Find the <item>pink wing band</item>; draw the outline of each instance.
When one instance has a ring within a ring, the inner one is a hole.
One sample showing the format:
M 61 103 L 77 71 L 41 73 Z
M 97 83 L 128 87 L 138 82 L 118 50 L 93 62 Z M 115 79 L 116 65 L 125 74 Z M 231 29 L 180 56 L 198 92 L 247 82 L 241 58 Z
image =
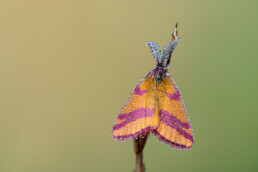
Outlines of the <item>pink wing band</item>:
M 162 122 L 167 123 L 177 125 L 184 128 L 188 129 L 192 126 L 189 123 L 183 122 L 173 115 L 166 111 L 162 110 L 160 110 L 160 115 L 161 121 L 164 121 Z
M 148 90 L 140 90 L 139 85 L 137 85 L 134 90 L 134 94 L 141 96 L 145 94 Z
M 142 108 L 138 109 L 126 114 L 120 114 L 118 115 L 118 119 L 125 119 L 125 121 L 119 124 L 117 124 L 113 127 L 113 131 L 116 130 L 120 129 L 121 128 L 127 124 L 131 122 L 136 121 L 138 119 L 148 117 L 152 117 L 153 111 L 152 109 L 146 108 Z
M 169 145 L 170 145 L 175 148 L 182 149 L 191 149 L 192 147 L 193 146 L 188 147 L 190 146 L 181 145 L 179 144 L 168 140 L 161 135 L 155 130 L 151 132 L 156 135 L 159 139 Z
M 133 139 L 137 137 L 139 137 L 150 132 L 151 131 L 151 127 L 149 127 L 151 126 L 147 127 L 133 134 L 125 136 L 113 136 L 114 139 L 123 140 Z
M 181 95 L 180 96 L 180 91 L 178 90 L 173 94 L 166 93 L 167 96 L 172 100 L 179 100 L 179 99 Z
M 161 109 L 160 114 L 160 120 L 165 124 L 170 127 L 174 129 L 187 139 L 191 141 L 192 143 L 193 141 L 193 136 L 182 129 L 182 127 L 186 128 L 186 129 L 190 128 L 190 124 L 182 122 L 178 119 L 169 113 L 165 111 L 162 111 Z

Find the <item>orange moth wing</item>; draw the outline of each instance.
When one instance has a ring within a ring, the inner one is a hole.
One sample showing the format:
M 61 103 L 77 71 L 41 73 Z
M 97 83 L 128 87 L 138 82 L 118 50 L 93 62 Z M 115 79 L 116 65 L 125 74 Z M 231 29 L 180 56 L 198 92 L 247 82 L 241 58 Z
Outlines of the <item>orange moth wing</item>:
M 160 98 L 158 102 L 159 115 L 160 121 L 158 127 L 152 131 L 155 135 L 157 135 L 160 140 L 176 148 L 183 149 L 191 149 L 193 142 L 193 135 L 190 123 L 185 106 L 181 97 L 181 95 L 173 79 L 170 77 L 167 71 L 165 78 L 160 82 L 158 90 L 160 90 L 156 96 Z
M 154 81 L 152 77 L 148 74 L 135 88 L 128 101 L 124 106 L 122 110 L 118 116 L 112 130 L 112 134 L 114 139 L 123 140 L 134 139 L 134 138 L 142 136 L 144 134 L 149 133 L 151 129 L 152 129 L 158 126 L 153 123 L 153 118 L 155 103 L 155 93 L 152 91 L 156 89 L 155 88 Z
M 129 99 L 118 116 L 112 130 L 113 138 L 121 140 L 135 139 L 151 132 L 155 134 L 162 141 L 176 148 L 183 149 L 191 149 L 194 141 L 190 121 L 180 93 L 174 81 L 170 76 L 167 70 L 170 64 L 171 56 L 177 45 L 179 39 L 177 31 L 177 23 L 172 36 L 172 40 L 167 45 L 163 47 L 163 53 L 156 42 L 149 42 L 146 44 L 150 49 L 157 63 L 155 67 L 135 88 Z

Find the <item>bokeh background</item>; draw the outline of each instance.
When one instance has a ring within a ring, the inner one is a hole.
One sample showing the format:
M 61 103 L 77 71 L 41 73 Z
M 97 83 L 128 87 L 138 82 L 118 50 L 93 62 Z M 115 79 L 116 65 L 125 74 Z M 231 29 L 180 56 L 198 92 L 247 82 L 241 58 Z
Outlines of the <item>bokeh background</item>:
M 196 1 L 188 0 L 180 1 L 170 0 L 162 1 L 146 0 L 142 1 L 96 0 L 76 0 L 72 1 L 44 0 L 0 0 L 0 172 L 83 172 L 108 171 L 112 172 L 133 171 L 135 158 L 131 141 L 120 142 L 112 139 L 111 129 L 115 119 L 133 88 L 139 80 L 156 65 L 148 48 L 143 46 L 149 41 L 156 41 L 162 46 L 168 42 L 176 22 L 179 22 L 178 31 L 182 38 L 173 56 L 169 71 L 179 86 L 189 113 L 195 135 L 195 144 L 191 151 L 176 150 L 160 142 L 151 134 L 144 151 L 144 159 L 148 172 L 167 171 L 215 172 L 219 171 L 250 172 L 258 171 L 258 112 L 257 108 L 258 84 L 258 58 L 257 54 L 258 24 L 258 0 L 236 1 L 230 0 Z

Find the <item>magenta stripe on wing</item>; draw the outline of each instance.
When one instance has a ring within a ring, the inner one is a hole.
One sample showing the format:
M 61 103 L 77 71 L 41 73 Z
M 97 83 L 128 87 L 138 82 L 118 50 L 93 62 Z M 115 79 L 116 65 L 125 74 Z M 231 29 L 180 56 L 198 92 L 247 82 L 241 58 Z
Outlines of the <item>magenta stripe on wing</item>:
M 113 127 L 113 131 L 116 130 L 120 129 L 121 128 L 127 124 L 131 122 L 136 121 L 138 119 L 146 117 L 152 117 L 153 111 L 152 109 L 146 108 L 141 108 L 139 109 L 138 109 L 129 113 L 125 114 L 120 114 L 118 115 L 118 119 L 125 119 L 125 121 L 121 123 L 116 125 Z
M 183 122 L 173 115 L 166 111 L 162 110 L 160 110 L 160 115 L 161 121 L 173 124 L 175 124 L 182 127 L 187 129 L 191 127 L 189 123 Z
M 177 130 L 177 132 L 178 132 L 187 139 L 193 142 L 193 136 L 182 129 L 182 127 L 187 129 L 190 128 L 190 124 L 186 123 L 183 122 L 178 119 L 174 116 L 165 111 L 162 111 L 161 109 L 160 114 L 160 119 L 163 123 L 172 128 Z
M 135 139 L 133 138 L 139 137 L 150 132 L 151 128 L 152 127 L 147 127 L 133 134 L 125 136 L 113 136 L 114 139 L 122 140 Z
M 144 114 L 149 115 L 151 116 L 153 112 L 153 110 L 149 108 L 140 108 L 138 109 L 133 111 L 129 113 L 121 114 L 118 115 L 118 119 L 127 119 L 139 114 Z
M 153 132 L 152 130 L 153 134 L 154 134 L 162 141 L 169 145 L 170 145 L 175 148 L 182 149 L 190 149 L 193 147 L 191 146 L 189 147 L 185 145 L 181 145 L 179 144 L 168 140 L 157 132 L 155 129 Z
M 140 90 L 139 85 L 137 85 L 134 90 L 134 94 L 141 96 L 147 92 L 149 90 Z
M 173 94 L 166 93 L 167 96 L 172 100 L 179 100 L 180 96 L 181 96 L 179 90 L 178 90 Z

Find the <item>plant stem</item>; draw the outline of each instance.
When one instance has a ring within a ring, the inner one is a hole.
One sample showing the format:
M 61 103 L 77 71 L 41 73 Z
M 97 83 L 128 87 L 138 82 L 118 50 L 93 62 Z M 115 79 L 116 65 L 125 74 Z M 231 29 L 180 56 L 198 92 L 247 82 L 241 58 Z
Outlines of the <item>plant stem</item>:
M 149 134 L 145 135 L 141 138 L 134 139 L 134 149 L 136 156 L 136 172 L 143 172 L 145 171 L 145 167 L 143 161 L 143 151 L 145 144 L 147 140 L 148 135 Z

